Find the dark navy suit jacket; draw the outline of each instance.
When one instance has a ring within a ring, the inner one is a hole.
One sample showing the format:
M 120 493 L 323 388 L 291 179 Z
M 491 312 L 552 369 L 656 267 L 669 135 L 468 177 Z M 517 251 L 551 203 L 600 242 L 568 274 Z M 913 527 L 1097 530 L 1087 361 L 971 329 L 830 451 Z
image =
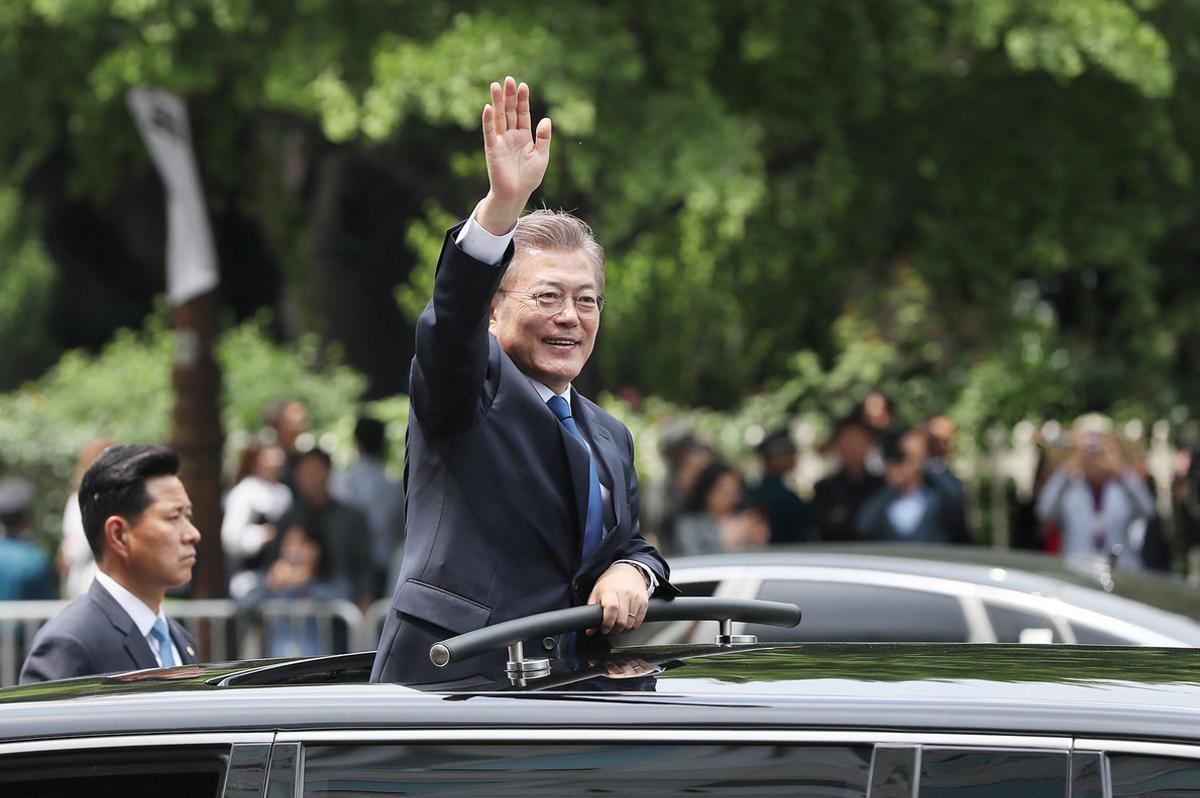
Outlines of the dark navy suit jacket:
M 888 514 L 889 507 L 900 498 L 895 488 L 886 483 L 863 505 L 857 517 L 856 530 L 859 538 L 869 540 L 902 541 L 918 543 L 969 543 L 962 505 L 951 492 L 951 488 L 942 476 L 926 473 L 923 480 L 928 502 L 922 516 L 914 530 L 907 536 L 901 534 L 892 524 Z
M 94 581 L 87 594 L 74 601 L 43 626 L 35 636 L 19 677 L 20 684 L 159 667 L 149 645 L 132 620 L 115 599 L 98 581 Z M 182 658 L 182 664 L 195 664 L 194 640 L 180 624 L 168 618 L 172 639 Z
M 462 225 L 449 232 L 440 257 L 433 298 L 418 320 L 410 386 L 411 407 L 406 450 L 407 534 L 403 563 L 373 669 L 372 680 L 417 683 L 458 679 L 495 663 L 477 661 L 435 670 L 427 652 L 437 640 L 510 619 L 585 603 L 597 578 L 616 560 L 632 560 L 647 566 L 659 579 L 658 595 L 674 595 L 665 561 L 641 535 L 632 437 L 622 423 L 573 390 L 573 416 L 592 446 L 600 478 L 612 494 L 612 519 L 598 548 L 585 562 L 580 557 L 588 491 L 588 453 L 555 417 L 530 382 L 487 331 L 491 299 L 514 253 L 511 243 L 499 267 L 483 263 L 463 253 L 453 239 Z M 527 652 L 545 651 L 542 639 Z

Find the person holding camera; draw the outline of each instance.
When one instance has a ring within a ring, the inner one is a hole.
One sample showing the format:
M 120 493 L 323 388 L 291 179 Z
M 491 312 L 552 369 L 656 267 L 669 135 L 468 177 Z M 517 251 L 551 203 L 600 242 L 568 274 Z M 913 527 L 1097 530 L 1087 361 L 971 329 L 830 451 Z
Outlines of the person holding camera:
M 1106 420 L 1087 417 L 1077 423 L 1069 439 L 1067 456 L 1043 487 L 1035 510 L 1040 521 L 1055 524 L 1060 530 L 1063 556 L 1089 556 L 1109 558 L 1119 569 L 1139 569 L 1143 567 L 1142 542 L 1130 533 L 1137 523 L 1152 518 L 1155 512 L 1155 501 L 1145 483 L 1131 466 Z

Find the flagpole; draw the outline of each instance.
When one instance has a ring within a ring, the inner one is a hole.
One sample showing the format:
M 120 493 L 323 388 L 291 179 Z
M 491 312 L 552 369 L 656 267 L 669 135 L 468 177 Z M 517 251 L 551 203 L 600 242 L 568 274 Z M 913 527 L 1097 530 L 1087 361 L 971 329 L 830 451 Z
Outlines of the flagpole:
M 224 437 L 220 415 L 221 373 L 212 351 L 217 337 L 218 279 L 217 258 L 194 154 L 187 108 L 182 98 L 160 89 L 135 88 L 128 93 L 128 103 L 142 137 L 162 179 L 167 201 L 166 283 L 174 341 L 172 379 L 175 401 L 170 445 L 181 455 L 180 477 L 193 503 L 193 521 L 202 534 L 190 592 L 193 598 L 222 598 L 227 594 L 221 538 L 221 471 Z M 200 646 L 207 657 L 207 629 L 201 629 Z

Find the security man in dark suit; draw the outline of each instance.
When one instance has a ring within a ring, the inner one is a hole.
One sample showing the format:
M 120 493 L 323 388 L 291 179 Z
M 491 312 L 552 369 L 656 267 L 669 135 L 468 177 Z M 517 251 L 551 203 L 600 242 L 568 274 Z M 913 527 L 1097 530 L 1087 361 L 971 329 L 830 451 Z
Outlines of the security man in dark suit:
M 785 479 L 794 470 L 797 460 L 797 450 L 787 429 L 781 429 L 766 437 L 756 448 L 763 462 L 763 474 L 759 483 L 748 495 L 749 504 L 758 508 L 766 518 L 770 529 L 770 545 L 776 545 L 807 542 L 812 536 L 809 527 L 810 505 L 802 499 L 786 484 Z
M 492 103 L 483 110 L 483 133 L 490 189 L 468 221 L 450 230 L 439 263 L 432 300 L 418 321 L 410 385 L 411 407 L 406 454 L 407 542 L 391 610 L 383 629 L 371 680 L 416 684 L 470 677 L 490 664 L 483 657 L 439 670 L 432 667 L 427 650 L 440 639 L 525 615 L 589 603 L 603 606 L 601 636 L 633 629 L 643 622 L 650 594 L 674 595 L 665 561 L 641 535 L 632 439 L 627 427 L 570 387 L 592 352 L 604 303 L 603 253 L 587 225 L 569 214 L 541 210 L 517 221 L 547 168 L 551 136 L 549 118 L 531 128 L 528 87 L 509 78 L 491 86 Z M 526 647 L 556 656 L 603 645 L 595 634 L 525 641 Z
M 860 539 L 921 543 L 968 543 L 961 507 L 945 477 L 926 469 L 927 436 L 922 429 L 896 428 L 884 433 L 882 446 L 886 483 L 862 508 L 855 523 Z
M 85 473 L 78 493 L 85 533 L 100 569 L 88 593 L 70 604 L 37 632 L 19 678 L 24 683 L 196 663 L 195 642 L 181 625 L 164 617 L 162 606 L 166 591 L 190 581 L 200 534 L 192 522 L 192 505 L 178 476 L 179 458 L 174 452 L 161 446 L 120 445 L 107 448 Z

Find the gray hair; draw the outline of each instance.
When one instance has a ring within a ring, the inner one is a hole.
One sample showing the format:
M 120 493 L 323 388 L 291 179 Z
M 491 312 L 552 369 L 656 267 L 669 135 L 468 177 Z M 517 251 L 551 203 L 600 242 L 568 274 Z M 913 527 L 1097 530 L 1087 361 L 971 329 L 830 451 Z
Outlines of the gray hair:
M 567 212 L 540 208 L 521 218 L 514 233 L 513 239 L 515 251 L 513 262 L 502 284 L 510 284 L 515 273 L 519 268 L 518 260 L 521 253 L 547 251 L 567 253 L 582 251 L 595 270 L 597 288 L 602 294 L 605 284 L 605 258 L 603 249 L 596 239 L 589 225 L 577 217 Z

